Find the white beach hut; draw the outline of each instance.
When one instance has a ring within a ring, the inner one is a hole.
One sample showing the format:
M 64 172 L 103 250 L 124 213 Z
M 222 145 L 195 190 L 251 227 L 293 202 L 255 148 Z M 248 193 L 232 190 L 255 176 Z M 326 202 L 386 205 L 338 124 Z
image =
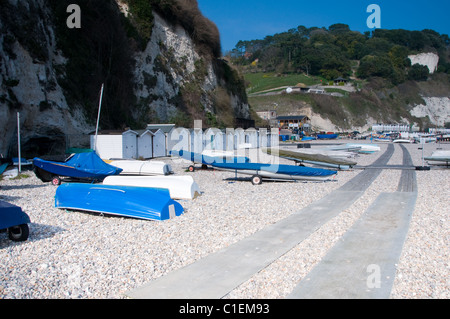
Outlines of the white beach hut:
M 261 128 L 260 130 L 259 128 L 258 144 L 259 142 L 258 147 L 262 148 L 269 147 L 269 141 L 268 130 L 265 128 Z
M 150 130 L 153 134 L 153 158 L 161 157 L 165 157 L 167 155 L 166 150 L 166 136 L 162 130 L 158 129 L 154 130 Z
M 228 151 L 234 151 L 235 149 L 235 138 L 234 129 L 231 129 L 227 128 L 225 132 L 224 142 L 225 146 L 225 148 L 224 149 Z
M 190 140 L 191 152 L 196 153 L 202 153 L 204 148 L 203 131 L 204 130 L 196 128 L 190 130 Z
M 168 134 L 168 152 L 170 155 L 170 151 L 174 150 L 178 151 L 182 150 L 186 151 L 190 151 L 191 147 L 190 140 L 190 133 L 188 129 L 184 128 L 175 128 L 169 133 Z
M 153 137 L 154 137 L 153 133 L 149 130 L 144 130 L 142 131 L 137 131 L 139 132 L 138 141 L 138 158 L 149 159 L 153 157 Z
M 216 128 L 209 128 L 204 134 L 205 144 L 205 148 L 203 149 L 210 150 L 224 150 L 223 144 L 224 145 L 223 139 L 224 140 L 223 132 L 220 130 Z
M 136 131 L 130 130 L 126 131 L 122 134 L 122 140 L 123 154 L 122 158 L 127 159 L 137 159 L 137 147 L 138 149 L 137 143 L 138 135 L 139 135 Z
M 257 148 L 258 146 L 258 133 L 256 129 L 254 128 L 249 128 L 244 132 L 245 138 L 245 143 L 251 145 L 251 148 Z
M 239 149 L 239 146 L 244 144 L 245 142 L 245 132 L 242 128 L 238 128 L 234 130 L 234 137 L 235 135 L 234 144 L 234 149 Z

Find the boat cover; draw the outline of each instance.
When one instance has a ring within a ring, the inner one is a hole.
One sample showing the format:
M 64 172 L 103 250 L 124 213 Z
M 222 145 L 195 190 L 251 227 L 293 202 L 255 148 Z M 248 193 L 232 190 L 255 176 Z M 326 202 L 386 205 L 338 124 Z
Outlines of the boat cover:
M 96 180 L 97 179 L 103 179 L 107 176 L 120 174 L 123 170 L 114 166 L 105 163 L 95 152 L 90 152 L 88 153 L 79 153 L 74 155 L 65 162 L 58 162 L 48 161 L 38 158 L 34 158 L 33 161 L 34 166 L 55 175 L 75 178 Z
M 12 227 L 30 223 L 30 219 L 28 215 L 23 212 L 21 208 L 17 206 L 4 201 L 0 201 L 0 229 L 6 229 Z
M 337 171 L 328 170 L 324 169 L 299 166 L 276 164 L 252 163 L 239 163 L 235 164 L 225 163 L 213 163 L 211 166 L 224 169 L 238 170 L 236 171 L 242 170 L 263 171 L 270 172 L 276 174 L 286 175 L 293 176 L 313 176 L 322 177 L 329 176 L 337 174 Z
M 170 192 L 166 189 L 109 185 L 74 183 L 67 183 L 58 187 L 55 196 L 55 208 L 94 212 L 147 220 L 155 220 L 159 221 L 171 219 L 184 213 L 183 207 L 177 202 L 170 198 Z

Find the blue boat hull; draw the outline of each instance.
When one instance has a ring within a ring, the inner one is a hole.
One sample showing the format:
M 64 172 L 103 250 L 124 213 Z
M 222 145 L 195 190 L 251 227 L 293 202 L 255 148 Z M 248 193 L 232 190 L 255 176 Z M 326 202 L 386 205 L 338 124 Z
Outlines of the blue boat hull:
M 227 163 L 214 163 L 212 166 L 219 169 L 238 172 L 243 174 L 252 175 L 259 175 L 263 177 L 284 179 L 307 180 L 326 180 L 337 174 L 337 171 L 335 171 L 324 169 L 299 166 L 270 164 L 254 163 L 234 164 Z
M 97 184 L 68 183 L 58 187 L 55 197 L 55 207 L 62 209 L 77 210 L 95 212 L 139 219 L 160 221 L 167 220 L 182 215 L 184 211 L 183 207 L 177 202 L 171 199 L 169 190 L 165 189 L 122 186 L 112 186 Z
M 106 163 L 102 160 L 93 152 L 89 153 L 83 153 L 77 154 L 65 162 L 60 162 L 48 161 L 38 158 L 33 159 L 33 166 L 38 169 L 36 172 L 42 180 L 48 180 L 52 175 L 79 179 L 94 180 L 103 180 L 106 176 L 117 175 L 121 173 L 122 169 L 113 166 Z
M 319 139 L 337 139 L 338 137 L 338 135 L 336 134 L 318 134 L 317 137 Z

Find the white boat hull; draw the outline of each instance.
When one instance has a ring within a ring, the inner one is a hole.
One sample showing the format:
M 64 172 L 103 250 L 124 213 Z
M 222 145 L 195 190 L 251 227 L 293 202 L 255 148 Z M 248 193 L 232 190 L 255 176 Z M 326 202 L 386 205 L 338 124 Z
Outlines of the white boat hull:
M 121 168 L 123 170 L 121 175 L 145 175 L 149 176 L 160 175 L 168 175 L 173 173 L 171 166 L 169 164 L 159 161 L 148 161 L 126 160 L 120 160 L 116 161 L 111 161 L 110 165 Z
M 378 145 L 372 144 L 347 144 L 347 146 L 352 147 L 361 147 L 359 151 L 361 153 L 372 153 L 380 151 L 381 149 Z
M 148 187 L 149 188 L 161 188 L 168 189 L 172 199 L 183 199 L 190 200 L 195 198 L 200 195 L 201 191 L 198 185 L 191 176 L 122 176 L 110 176 L 104 179 L 103 183 L 104 185 L 123 186 Z
M 448 166 L 450 163 L 450 151 L 436 151 L 434 152 L 433 152 L 432 156 L 423 158 L 431 165 L 443 165 Z

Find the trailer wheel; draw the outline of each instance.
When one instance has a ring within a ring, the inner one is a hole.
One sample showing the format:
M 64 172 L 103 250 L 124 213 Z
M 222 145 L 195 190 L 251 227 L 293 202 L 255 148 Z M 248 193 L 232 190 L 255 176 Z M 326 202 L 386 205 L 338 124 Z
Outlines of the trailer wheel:
M 58 176 L 53 176 L 51 181 L 52 185 L 57 186 L 61 185 L 61 178 Z
M 8 232 L 9 238 L 10 240 L 18 242 L 25 241 L 28 239 L 29 233 L 29 228 L 27 224 L 23 224 L 21 225 L 15 226 L 8 228 Z
M 258 185 L 262 184 L 262 180 L 261 176 L 257 175 L 253 175 L 251 179 L 252 184 L 254 185 Z
M 188 167 L 189 172 L 194 172 L 195 171 L 195 167 L 192 165 Z

